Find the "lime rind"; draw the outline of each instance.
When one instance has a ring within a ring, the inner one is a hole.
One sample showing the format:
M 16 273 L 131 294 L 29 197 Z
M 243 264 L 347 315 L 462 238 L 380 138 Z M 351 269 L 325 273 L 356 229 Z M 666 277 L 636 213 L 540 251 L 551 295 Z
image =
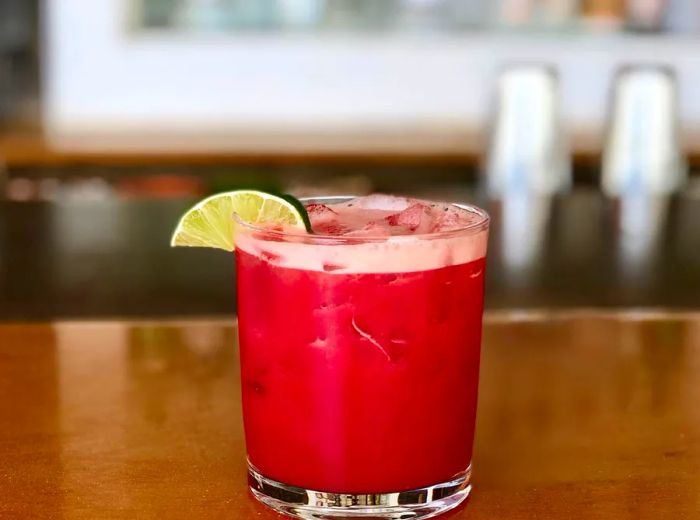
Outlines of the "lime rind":
M 302 218 L 303 223 L 305 228 L 308 233 L 314 233 L 311 225 L 310 218 L 306 209 L 302 202 L 293 196 L 288 194 L 280 194 L 279 196 L 294 206 Z

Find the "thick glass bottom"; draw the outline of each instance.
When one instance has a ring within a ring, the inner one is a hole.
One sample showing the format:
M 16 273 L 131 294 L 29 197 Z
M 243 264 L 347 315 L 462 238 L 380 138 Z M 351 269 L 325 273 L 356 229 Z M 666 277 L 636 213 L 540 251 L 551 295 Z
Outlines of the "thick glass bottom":
M 451 480 L 431 486 L 402 492 L 375 494 L 348 494 L 321 492 L 286 485 L 263 476 L 249 463 L 249 485 L 252 492 L 259 501 L 278 512 L 306 520 L 336 519 L 341 518 L 386 519 L 398 520 L 430 518 L 454 508 L 466 499 L 471 490 L 471 467 Z

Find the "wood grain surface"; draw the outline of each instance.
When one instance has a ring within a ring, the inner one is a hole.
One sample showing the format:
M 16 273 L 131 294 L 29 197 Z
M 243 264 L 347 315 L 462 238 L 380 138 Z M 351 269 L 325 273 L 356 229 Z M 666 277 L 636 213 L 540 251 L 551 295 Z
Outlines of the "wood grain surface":
M 235 321 L 185 321 L 131 322 L 114 321 L 0 325 L 0 518 L 117 519 L 186 518 L 274 519 L 280 517 L 257 503 L 247 491 L 241 416 Z M 571 314 L 488 314 L 485 328 L 476 447 L 473 494 L 466 505 L 444 517 L 455 519 L 616 518 L 700 518 L 700 314 L 642 315 L 625 313 Z

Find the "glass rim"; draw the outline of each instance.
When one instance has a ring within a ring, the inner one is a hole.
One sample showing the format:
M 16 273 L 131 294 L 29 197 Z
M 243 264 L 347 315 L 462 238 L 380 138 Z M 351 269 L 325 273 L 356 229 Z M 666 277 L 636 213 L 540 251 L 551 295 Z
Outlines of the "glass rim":
M 259 233 L 266 237 L 280 240 L 289 241 L 334 244 L 348 244 L 392 242 L 404 242 L 418 239 L 429 240 L 467 235 L 475 235 L 488 229 L 490 222 L 490 215 L 484 210 L 474 205 L 460 202 L 441 202 L 450 206 L 478 215 L 479 219 L 465 226 L 450 230 L 406 235 L 374 236 L 344 236 L 310 233 L 304 230 L 287 230 L 281 231 L 245 222 L 235 212 L 233 216 L 234 222 L 239 226 L 252 232 Z M 314 203 L 340 203 L 360 197 L 352 195 L 333 195 L 331 196 L 317 196 L 300 198 L 299 201 L 304 205 Z M 426 201 L 430 202 L 440 202 L 438 201 Z

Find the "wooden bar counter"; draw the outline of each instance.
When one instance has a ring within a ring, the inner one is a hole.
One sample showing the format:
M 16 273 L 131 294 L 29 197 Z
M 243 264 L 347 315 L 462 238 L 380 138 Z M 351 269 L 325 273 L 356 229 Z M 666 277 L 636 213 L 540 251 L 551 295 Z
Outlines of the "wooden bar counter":
M 257 503 L 247 491 L 235 321 L 163 321 L 146 322 L 100 321 L 0 325 L 0 518 L 124 519 L 189 518 L 271 519 L 280 517 Z M 466 505 L 444 517 L 455 519 L 616 518 L 700 518 L 700 313 L 660 314 L 580 312 L 561 313 L 487 314 L 485 329 L 474 472 L 474 491 Z

